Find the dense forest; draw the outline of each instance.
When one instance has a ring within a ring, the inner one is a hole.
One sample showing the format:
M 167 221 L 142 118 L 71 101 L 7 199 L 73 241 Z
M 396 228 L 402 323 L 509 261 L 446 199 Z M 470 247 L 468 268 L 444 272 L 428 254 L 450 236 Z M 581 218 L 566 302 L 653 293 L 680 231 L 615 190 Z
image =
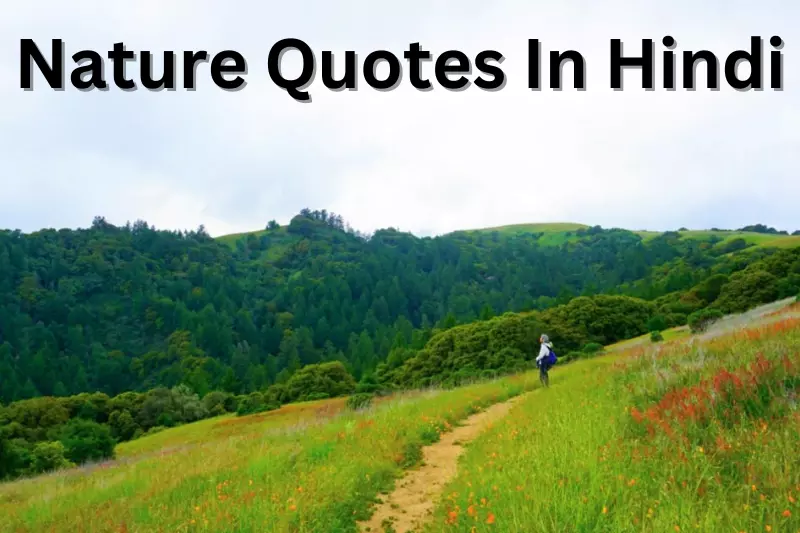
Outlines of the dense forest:
M 418 238 L 389 228 L 367 237 L 349 229 L 338 215 L 305 210 L 283 228 L 273 223 L 259 236 L 250 233 L 232 246 L 209 237 L 202 227 L 192 232 L 159 231 L 142 222 L 117 228 L 98 216 L 87 230 L 46 230 L 31 234 L 0 231 L 0 401 L 5 402 L 45 395 L 65 396 L 85 392 L 112 394 L 185 384 L 201 396 L 212 389 L 238 394 L 261 390 L 274 382 L 284 382 L 303 365 L 341 360 L 357 379 L 372 371 L 398 346 L 421 349 L 435 327 L 446 328 L 503 313 L 547 309 L 581 295 L 620 294 L 665 302 L 669 323 L 683 323 L 698 304 L 710 304 L 735 272 L 778 251 L 758 248 L 735 254 L 747 243 L 686 240 L 674 232 L 646 240 L 627 230 L 592 228 L 578 230 L 559 245 L 541 244 L 542 233 L 460 232 L 436 238 Z M 797 291 L 797 271 L 763 271 L 752 281 L 767 297 Z M 676 295 L 706 281 L 708 289 L 689 304 Z
M 338 215 L 305 209 L 283 228 L 272 221 L 263 232 L 214 240 L 201 228 L 191 232 L 159 231 L 142 222 L 117 228 L 98 216 L 87 230 L 0 231 L 0 479 L 113 456 L 113 444 L 174 425 L 229 412 L 243 414 L 272 409 L 286 402 L 353 394 L 356 401 L 376 391 L 439 384 L 447 385 L 529 367 L 539 333 L 547 332 L 567 359 L 586 353 L 588 348 L 702 319 L 715 313 L 739 311 L 800 292 L 800 248 L 775 249 L 755 246 L 740 238 L 688 239 L 673 231 L 646 238 L 622 229 L 582 228 L 553 237 L 542 232 L 471 231 L 424 239 L 389 228 L 367 236 L 353 230 Z M 772 234 L 774 229 L 756 224 L 749 230 Z

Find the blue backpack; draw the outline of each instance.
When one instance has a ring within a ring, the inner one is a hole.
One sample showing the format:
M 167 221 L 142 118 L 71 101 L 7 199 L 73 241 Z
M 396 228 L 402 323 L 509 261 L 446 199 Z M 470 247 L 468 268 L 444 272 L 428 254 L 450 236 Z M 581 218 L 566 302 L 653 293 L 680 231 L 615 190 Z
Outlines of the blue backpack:
M 548 347 L 549 351 L 549 355 L 546 359 L 548 366 L 554 366 L 557 362 L 557 356 L 552 347 Z

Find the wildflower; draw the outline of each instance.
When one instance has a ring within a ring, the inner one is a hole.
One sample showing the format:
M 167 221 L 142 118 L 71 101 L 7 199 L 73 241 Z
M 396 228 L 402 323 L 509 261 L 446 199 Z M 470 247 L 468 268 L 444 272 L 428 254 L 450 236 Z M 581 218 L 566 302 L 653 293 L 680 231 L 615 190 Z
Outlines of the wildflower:
M 608 511 L 606 506 L 603 506 L 602 510 L 602 514 L 607 514 Z
M 495 516 L 493 513 L 489 513 L 489 514 L 486 521 L 487 524 L 493 524 L 495 521 Z
M 783 517 L 788 518 L 791 516 L 791 512 L 787 509 L 788 510 L 784 510 L 782 514 Z
M 457 511 L 453 510 L 448 512 L 448 516 L 447 523 L 450 524 L 455 524 L 457 520 L 458 515 Z

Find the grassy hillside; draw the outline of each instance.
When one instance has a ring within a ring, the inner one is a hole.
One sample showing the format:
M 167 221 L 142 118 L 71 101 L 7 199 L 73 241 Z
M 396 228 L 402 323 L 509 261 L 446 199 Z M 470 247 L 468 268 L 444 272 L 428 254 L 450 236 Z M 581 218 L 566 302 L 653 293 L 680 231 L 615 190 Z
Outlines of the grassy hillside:
M 455 231 L 448 235 L 467 234 L 488 234 L 497 233 L 505 235 L 541 234 L 539 241 L 541 245 L 558 246 L 568 242 L 575 242 L 581 240 L 581 236 L 575 232 L 591 229 L 588 225 L 570 222 L 556 222 L 552 223 L 526 223 Z M 724 244 L 740 238 L 751 246 L 785 248 L 800 246 L 800 235 L 785 235 L 761 233 L 750 231 L 720 230 L 688 230 L 676 232 L 684 239 L 703 242 L 714 241 L 718 244 Z M 220 236 L 216 239 L 235 249 L 237 241 L 252 239 L 260 239 L 266 235 L 274 236 L 285 243 L 290 243 L 291 239 L 286 232 L 286 225 L 274 230 L 261 230 Z M 663 234 L 663 232 L 644 230 L 630 230 L 645 242 L 649 241 Z
M 760 316 L 746 326 L 741 324 L 753 318 L 739 317 L 734 328 L 723 324 L 690 342 L 676 341 L 665 346 L 639 346 L 597 359 L 604 364 L 575 379 L 578 368 L 563 369 L 548 394 L 530 395 L 517 405 L 503 425 L 493 428 L 471 444 L 461 462 L 458 477 L 443 489 L 444 498 L 425 532 L 488 531 L 597 531 L 606 532 L 757 531 L 794 532 L 800 528 L 800 461 L 796 452 L 800 439 L 800 422 L 796 402 L 800 373 L 800 308 L 794 306 L 775 315 Z
M 30 532 L 193 531 L 280 532 L 353 531 L 357 519 L 367 517 L 370 503 L 402 470 L 419 462 L 421 445 L 437 440 L 440 433 L 482 406 L 501 401 L 534 387 L 535 377 L 523 375 L 446 392 L 413 393 L 396 397 L 362 412 L 341 412 L 341 403 L 335 400 L 288 406 L 271 413 L 239 418 L 222 417 L 170 430 L 121 447 L 119 460 L 91 468 L 78 469 L 33 479 L 0 485 L 0 532 Z
M 800 423 L 793 402 L 800 380 L 800 309 L 797 305 L 747 313 L 720 323 L 699 336 L 683 336 L 663 345 L 642 344 L 553 369 L 550 390 L 540 390 L 535 375 L 524 374 L 446 391 L 415 392 L 388 398 L 361 412 L 345 410 L 341 399 L 289 405 L 275 412 L 238 418 L 224 416 L 165 431 L 118 447 L 117 461 L 0 485 L 0 532 L 225 531 L 356 532 L 356 522 L 369 517 L 376 496 L 391 489 L 398 475 L 419 463 L 421 449 L 475 410 L 530 390 L 504 419 L 468 445 L 455 478 L 444 488 L 426 532 L 519 531 L 796 531 L 800 526 L 800 462 L 794 451 L 800 443 Z

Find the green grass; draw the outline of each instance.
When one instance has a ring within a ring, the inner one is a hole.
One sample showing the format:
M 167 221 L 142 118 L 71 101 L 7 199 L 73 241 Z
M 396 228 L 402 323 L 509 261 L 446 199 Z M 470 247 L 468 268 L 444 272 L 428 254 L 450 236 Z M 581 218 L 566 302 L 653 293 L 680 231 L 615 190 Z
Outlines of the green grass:
M 465 231 L 489 232 L 512 233 L 538 233 L 540 232 L 547 233 L 573 232 L 582 229 L 587 229 L 590 227 L 582 224 L 568 222 L 560 223 L 528 223 L 491 227 Z
M 767 234 L 752 232 L 728 231 L 694 230 L 677 232 L 684 238 L 702 241 L 708 241 L 714 238 L 721 238 L 720 245 L 738 238 L 744 239 L 747 243 L 762 247 L 791 247 L 800 245 L 800 236 L 794 236 Z M 642 237 L 645 242 L 662 234 L 662 232 L 648 231 L 637 231 L 636 233 Z
M 652 344 L 649 333 L 637 337 L 621 341 L 605 348 L 608 351 L 617 351 L 634 347 L 635 346 Z M 669 342 L 679 340 L 689 336 L 690 332 L 687 326 L 681 326 L 662 331 L 663 342 Z
M 270 243 L 268 248 L 261 253 L 259 259 L 263 261 L 270 262 L 275 261 L 281 257 L 291 245 L 299 240 L 296 236 L 290 235 L 287 230 L 287 226 L 282 226 L 274 230 L 263 230 L 224 235 L 216 238 L 217 241 L 226 245 L 232 249 L 236 249 L 237 242 L 241 240 L 245 240 L 251 235 L 258 239 L 266 235 L 270 237 Z
M 447 486 L 426 532 L 478 531 L 597 532 L 734 531 L 800 531 L 800 415 L 797 404 L 800 381 L 800 304 L 749 315 L 755 322 L 742 331 L 722 322 L 704 338 L 690 337 L 685 327 L 664 331 L 665 342 L 654 345 L 645 337 L 611 346 L 605 355 L 556 367 L 551 374 L 551 389 L 535 391 L 521 400 L 504 420 L 467 445 L 457 476 Z M 533 372 L 445 391 L 417 391 L 379 400 L 372 408 L 358 413 L 343 409 L 344 399 L 291 404 L 275 411 L 245 417 L 223 416 L 168 430 L 118 446 L 116 461 L 0 485 L 0 532 L 150 532 L 355 531 L 356 520 L 366 519 L 377 494 L 389 491 L 403 470 L 417 465 L 422 447 L 480 408 L 539 387 Z
M 268 531 L 325 532 L 354 531 L 356 520 L 367 518 L 369 506 L 378 493 L 391 487 L 394 478 L 418 459 L 420 447 L 437 439 L 440 433 L 483 406 L 507 399 L 537 385 L 536 375 L 526 374 L 451 390 L 408 394 L 382 402 L 366 412 L 339 411 L 336 406 L 321 412 L 330 402 L 290 405 L 278 412 L 239 418 L 222 417 L 172 429 L 119 447 L 120 461 L 94 468 L 86 467 L 0 485 L 0 532 L 43 532 L 170 531 L 243 532 Z
M 573 233 L 580 229 L 586 229 L 591 227 L 583 224 L 568 222 L 558 222 L 556 223 L 527 223 L 457 231 L 452 233 L 488 233 L 497 232 L 507 235 L 530 233 L 543 233 L 538 242 L 546 246 L 560 246 L 565 243 L 579 241 L 580 237 Z M 684 238 L 702 241 L 708 241 L 716 237 L 723 239 L 718 246 L 740 237 L 755 247 L 770 247 L 787 248 L 800 246 L 800 236 L 771 235 L 752 232 L 697 230 L 679 232 Z M 269 249 L 262 254 L 261 259 L 269 262 L 276 260 L 285 252 L 289 245 L 298 239 L 288 234 L 286 225 L 274 230 L 264 230 L 225 235 L 216 239 L 234 249 L 238 241 L 252 235 L 259 239 L 264 235 L 269 235 L 272 239 Z M 646 242 L 662 234 L 662 232 L 642 230 L 634 232 Z
M 676 343 L 669 347 L 640 346 L 592 360 L 592 366 L 571 365 L 552 372 L 550 389 L 528 396 L 516 406 L 502 424 L 490 430 L 470 444 L 459 465 L 459 475 L 447 486 L 426 532 L 555 531 L 597 532 L 746 531 L 794 532 L 800 530 L 800 419 L 795 396 L 800 386 L 800 319 L 787 313 L 786 318 L 691 345 Z

